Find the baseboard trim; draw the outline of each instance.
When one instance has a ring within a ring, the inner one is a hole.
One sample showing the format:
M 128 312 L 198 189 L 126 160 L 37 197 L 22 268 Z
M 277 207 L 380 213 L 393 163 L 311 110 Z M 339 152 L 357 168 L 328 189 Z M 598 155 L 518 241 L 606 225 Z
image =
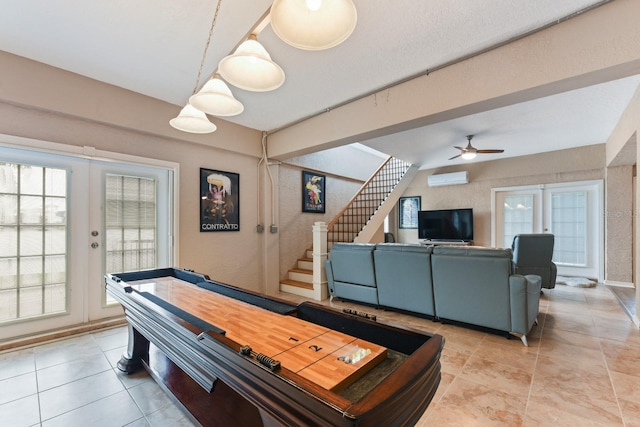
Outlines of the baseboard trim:
M 56 330 L 48 331 L 38 334 L 23 336 L 8 340 L 0 343 L 0 354 L 7 351 L 12 351 L 21 348 L 27 348 L 41 344 L 45 342 L 50 342 L 67 338 L 71 336 L 80 335 L 94 332 L 98 330 L 107 329 L 124 325 L 127 323 L 124 315 L 116 317 Z
M 606 280 L 605 279 L 604 284 L 610 286 L 614 286 L 630 288 L 635 288 L 634 284 L 629 282 L 625 282 L 615 281 Z

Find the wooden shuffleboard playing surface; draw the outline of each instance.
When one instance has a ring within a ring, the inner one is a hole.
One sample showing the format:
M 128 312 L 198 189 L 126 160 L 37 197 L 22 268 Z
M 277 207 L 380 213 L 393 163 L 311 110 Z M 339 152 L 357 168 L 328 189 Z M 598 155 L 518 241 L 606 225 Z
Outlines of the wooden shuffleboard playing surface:
M 281 366 L 329 390 L 337 392 L 347 387 L 387 357 L 387 348 L 299 319 L 293 316 L 278 314 L 255 306 L 202 288 L 174 277 L 157 278 L 128 282 L 131 287 L 141 293 L 149 293 L 178 308 L 200 319 L 225 331 L 225 336 L 241 345 L 249 345 L 254 352 L 263 354 L 280 362 Z

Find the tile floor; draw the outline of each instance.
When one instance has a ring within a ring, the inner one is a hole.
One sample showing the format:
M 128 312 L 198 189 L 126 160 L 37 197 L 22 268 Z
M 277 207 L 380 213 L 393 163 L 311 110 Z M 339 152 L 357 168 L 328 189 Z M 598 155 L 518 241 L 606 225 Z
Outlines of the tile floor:
M 502 337 L 410 316 L 339 301 L 324 302 L 338 308 L 349 307 L 376 314 L 379 320 L 444 335 L 446 342 L 442 357 L 442 382 L 433 401 L 419 422 L 418 426 L 640 426 L 640 332 L 605 285 L 594 288 L 575 288 L 559 285 L 541 297 L 539 321 L 529 336 L 529 347 L 524 347 L 519 339 L 507 340 Z M 113 367 L 126 346 L 126 328 L 120 327 L 20 350 L 0 354 L 0 426 L 12 426 L 192 426 L 191 422 L 145 373 L 126 376 Z M 297 299 L 281 293 L 282 298 Z

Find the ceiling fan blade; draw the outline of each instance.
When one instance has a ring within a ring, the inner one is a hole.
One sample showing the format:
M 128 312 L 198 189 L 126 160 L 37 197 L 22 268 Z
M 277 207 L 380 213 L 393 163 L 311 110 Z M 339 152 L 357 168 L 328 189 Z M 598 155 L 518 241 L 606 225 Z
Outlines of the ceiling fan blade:
M 462 156 L 460 155 L 462 154 L 458 154 L 458 155 L 452 157 L 447 160 L 452 160 L 457 158 Z
M 485 153 L 483 154 L 492 153 L 502 153 L 505 151 L 502 149 L 488 149 L 486 150 L 477 150 L 477 153 Z
M 465 148 L 459 147 L 460 146 L 455 146 L 453 147 L 462 151 L 465 151 Z

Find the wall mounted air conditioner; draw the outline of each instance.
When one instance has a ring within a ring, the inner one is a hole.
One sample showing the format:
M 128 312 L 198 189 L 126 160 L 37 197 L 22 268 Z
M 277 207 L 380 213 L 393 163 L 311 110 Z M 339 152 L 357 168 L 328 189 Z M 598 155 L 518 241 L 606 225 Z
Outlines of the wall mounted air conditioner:
M 452 185 L 468 184 L 468 171 L 463 171 L 459 172 L 433 175 L 428 176 L 428 184 L 430 187 Z

